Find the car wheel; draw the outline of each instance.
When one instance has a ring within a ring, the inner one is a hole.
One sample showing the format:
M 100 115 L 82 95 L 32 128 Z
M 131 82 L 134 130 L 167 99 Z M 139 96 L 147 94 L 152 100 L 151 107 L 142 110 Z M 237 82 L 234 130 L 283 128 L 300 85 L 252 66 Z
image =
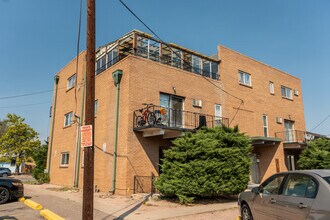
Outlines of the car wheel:
M 253 217 L 249 207 L 247 204 L 243 204 L 241 208 L 241 212 L 242 220 L 253 220 Z
M 5 178 L 9 176 L 8 175 L 7 173 L 3 173 L 2 176 L 3 177 Z
M 9 197 L 9 193 L 8 189 L 4 188 L 5 187 L 0 187 L 0 204 L 2 204 L 6 203 L 9 199 L 10 195 Z

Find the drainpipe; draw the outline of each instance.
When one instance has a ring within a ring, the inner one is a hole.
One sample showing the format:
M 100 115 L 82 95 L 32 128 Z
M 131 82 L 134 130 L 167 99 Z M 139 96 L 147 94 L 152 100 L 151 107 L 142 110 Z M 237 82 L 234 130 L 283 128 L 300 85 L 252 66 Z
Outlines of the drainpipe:
M 84 76 L 82 88 L 82 93 L 81 110 L 80 117 L 78 116 L 77 118 L 78 122 L 77 127 L 77 131 L 76 138 L 77 136 L 76 143 L 76 153 L 75 170 L 74 183 L 74 187 L 78 187 L 79 185 L 79 173 L 81 150 L 80 146 L 81 144 L 81 134 L 80 130 L 81 126 L 83 123 L 84 111 L 85 93 L 85 86 L 86 74 L 85 72 Z
M 47 166 L 47 170 L 46 170 L 48 174 L 50 174 L 51 158 L 52 150 L 53 138 L 54 130 L 55 118 L 56 108 L 57 96 L 58 88 L 59 76 L 56 75 L 54 78 L 55 86 L 55 94 L 53 102 L 53 108 L 52 121 L 52 125 L 50 139 L 49 144 L 48 155 Z
M 123 73 L 123 71 L 121 70 L 116 70 L 116 71 L 112 73 L 112 78 L 113 76 L 114 83 L 117 88 L 116 93 L 116 108 L 115 115 L 116 113 L 115 131 L 114 136 L 115 134 L 114 141 L 114 148 L 113 167 L 112 186 L 111 190 L 109 191 L 113 194 L 115 193 L 116 185 L 116 175 L 117 157 L 117 153 L 118 135 L 118 128 L 119 110 L 119 100 L 120 88 L 120 84 Z

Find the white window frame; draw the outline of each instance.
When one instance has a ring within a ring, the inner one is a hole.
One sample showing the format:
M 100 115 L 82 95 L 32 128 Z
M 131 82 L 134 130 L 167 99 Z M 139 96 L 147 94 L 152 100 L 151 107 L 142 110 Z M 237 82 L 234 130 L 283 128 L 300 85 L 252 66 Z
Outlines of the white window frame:
M 289 99 L 293 100 L 292 99 L 292 89 L 288 87 L 284 86 L 281 86 L 281 93 L 282 97 Z M 284 90 L 284 94 L 283 92 Z
M 68 78 L 67 83 L 67 90 L 68 90 L 74 87 L 75 86 L 76 78 L 76 74 L 73 74 L 72 76 Z
M 268 121 L 268 116 L 267 115 L 263 115 L 262 118 L 263 128 L 263 132 L 265 137 L 269 137 Z M 265 128 L 266 130 L 266 135 L 265 132 Z
M 216 104 L 214 105 L 215 115 L 215 126 L 221 126 L 222 124 L 222 106 L 220 104 Z M 219 107 L 219 110 L 217 110 L 217 107 Z
M 241 84 L 249 86 L 252 86 L 252 79 L 251 74 L 247 73 L 243 71 L 239 70 L 238 72 L 239 82 Z M 248 77 L 249 80 L 248 81 L 246 77 Z
M 60 162 L 60 166 L 63 167 L 67 167 L 69 166 L 69 162 L 70 154 L 69 152 L 61 152 Z M 64 164 L 63 162 L 64 159 Z
M 274 85 L 275 84 L 271 81 L 269 81 L 269 86 L 270 94 L 275 94 Z
M 69 125 L 73 124 L 73 118 L 72 120 L 73 116 L 73 112 L 68 112 L 70 113 L 66 113 L 64 116 L 64 127 L 71 126 Z

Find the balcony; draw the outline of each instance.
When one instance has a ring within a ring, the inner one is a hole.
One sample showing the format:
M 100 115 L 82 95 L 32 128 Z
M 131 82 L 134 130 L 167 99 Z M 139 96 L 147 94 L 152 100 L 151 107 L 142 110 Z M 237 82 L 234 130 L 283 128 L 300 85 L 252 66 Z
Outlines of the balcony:
M 217 126 L 229 126 L 229 119 L 221 117 L 216 117 L 212 115 L 208 115 L 204 114 L 186 111 L 178 109 L 168 108 L 163 107 L 154 105 L 148 105 L 147 107 L 139 109 L 134 111 L 133 116 L 133 131 L 142 131 L 144 137 L 161 136 L 165 139 L 170 138 L 175 138 L 183 135 L 184 132 L 193 132 L 202 127 L 207 127 L 211 128 Z
M 309 135 L 310 134 L 305 131 L 294 130 L 290 130 L 290 131 L 277 132 L 275 133 L 275 137 L 280 139 L 282 140 L 284 145 L 284 149 L 302 149 L 306 146 L 309 139 L 310 139 Z

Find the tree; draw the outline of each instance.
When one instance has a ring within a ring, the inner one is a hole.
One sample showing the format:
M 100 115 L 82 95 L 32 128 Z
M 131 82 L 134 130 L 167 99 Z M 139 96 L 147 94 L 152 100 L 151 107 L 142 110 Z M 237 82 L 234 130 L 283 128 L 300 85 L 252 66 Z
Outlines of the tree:
M 322 138 L 318 138 L 311 141 L 309 142 L 307 146 L 302 152 L 298 161 L 298 165 L 299 169 L 330 169 L 330 139 Z
M 44 144 L 42 145 L 34 151 L 32 156 L 36 164 L 36 166 L 34 170 L 33 171 L 33 177 L 39 181 L 40 182 L 49 182 L 49 175 L 46 173 L 44 173 L 45 167 L 46 169 L 47 156 L 48 148 L 46 144 Z
M 176 139 L 172 142 L 174 146 L 164 152 L 163 164 L 161 165 L 162 173 L 156 182 L 156 187 L 163 195 L 173 197 L 178 197 L 181 203 L 192 203 L 195 197 L 211 197 L 236 194 L 246 189 L 249 178 L 249 170 L 250 160 L 248 155 L 251 149 L 250 138 L 239 132 L 238 127 L 233 128 L 223 127 L 216 127 L 214 128 L 204 128 L 194 133 L 188 133 L 184 136 Z
M 7 129 L 7 120 L 0 120 L 0 138 L 3 136 Z
M 25 119 L 18 116 L 14 114 L 7 114 L 7 129 L 3 136 L 1 137 L 0 142 L 0 154 L 7 155 L 15 162 L 16 166 L 16 173 L 19 173 L 19 166 L 24 162 L 28 160 L 29 156 L 31 156 L 33 151 L 39 147 L 41 143 L 38 139 L 38 133 L 35 131 L 28 125 L 24 121 Z

